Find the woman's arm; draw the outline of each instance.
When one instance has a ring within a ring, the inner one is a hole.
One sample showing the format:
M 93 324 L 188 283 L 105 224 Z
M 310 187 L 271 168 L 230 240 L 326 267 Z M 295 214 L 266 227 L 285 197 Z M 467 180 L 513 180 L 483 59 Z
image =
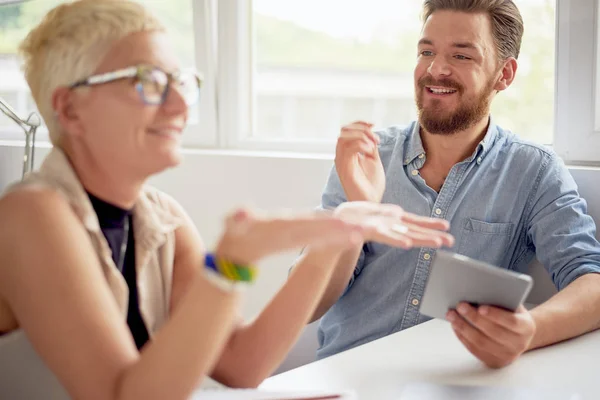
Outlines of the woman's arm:
M 348 249 L 360 247 L 361 241 L 352 245 L 323 245 L 325 236 L 315 235 L 315 243 L 322 246 L 312 246 L 297 263 L 288 279 L 272 300 L 255 320 L 238 326 L 226 346 L 223 354 L 213 372 L 212 377 L 230 386 L 241 387 L 254 387 L 271 374 L 283 360 L 300 335 L 304 327 L 310 320 L 331 283 L 332 278 L 338 269 L 341 255 L 347 253 Z M 334 215 L 346 221 L 352 221 L 363 228 L 362 239 L 406 248 L 416 246 L 439 247 L 443 245 L 452 246 L 453 238 L 440 230 L 448 229 L 448 222 L 420 217 L 405 212 L 398 206 L 373 203 L 351 202 L 338 207 Z
M 138 353 L 124 319 L 118 309 L 86 232 L 65 200 L 55 192 L 48 190 L 25 190 L 8 194 L 0 203 L 0 294 L 8 303 L 34 347 L 74 399 L 185 399 L 204 375 L 211 370 L 229 335 L 235 317 L 239 299 L 237 293 L 223 291 L 207 281 L 201 268 L 189 276 L 189 289 L 180 299 L 180 305 L 163 329 Z
M 45 189 L 14 192 L 0 200 L 0 297 L 5 299 L 38 353 L 75 399 L 185 399 L 213 367 L 231 333 L 239 300 L 237 292 L 221 289 L 207 279 L 202 263 L 203 255 L 198 235 L 188 218 L 176 231 L 175 270 L 180 271 L 173 284 L 173 298 L 176 302 L 170 319 L 139 354 L 124 319 L 120 313 L 86 231 L 64 198 L 54 191 Z M 360 227 L 325 214 L 287 215 L 277 217 L 257 215 L 242 210 L 229 217 L 216 251 L 217 255 L 242 264 L 252 263 L 267 255 L 312 244 L 319 236 L 329 244 L 352 244 L 360 240 Z
M 297 263 L 284 285 L 255 320 L 238 326 L 231 337 L 211 376 L 216 380 L 231 387 L 256 387 L 278 367 L 301 334 L 329 283 L 334 270 L 332 266 L 338 261 L 339 250 L 335 248 L 319 250 L 308 250 Z
M 229 339 L 224 351 L 211 375 L 215 380 L 232 387 L 255 387 L 278 366 L 302 331 L 328 282 L 333 269 L 327 267 L 337 261 L 338 253 L 337 248 L 325 248 L 320 251 L 308 251 L 294 269 L 288 281 L 254 323 L 244 324 L 242 318 L 238 317 L 238 325 Z M 189 289 L 188 276 L 194 274 L 202 255 L 203 244 L 196 230 L 187 228 L 186 238 L 176 239 L 185 241 L 188 260 L 176 260 L 173 277 L 172 310 L 179 310 L 179 300 Z M 185 226 L 191 227 L 192 223 L 182 210 L 173 203 L 173 208 L 185 221 Z

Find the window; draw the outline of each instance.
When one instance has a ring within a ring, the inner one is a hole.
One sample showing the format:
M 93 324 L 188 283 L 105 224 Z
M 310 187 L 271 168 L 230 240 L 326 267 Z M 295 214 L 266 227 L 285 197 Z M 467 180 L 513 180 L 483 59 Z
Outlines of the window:
M 19 42 L 26 34 L 31 23 L 38 18 L 44 10 L 43 5 L 38 9 L 33 8 L 31 4 L 11 4 L 0 6 L 0 97 L 6 101 L 23 120 L 36 108 L 20 69 L 15 53 Z M 25 139 L 21 128 L 17 127 L 11 119 L 0 113 L 0 139 Z M 38 132 L 37 138 L 47 138 L 46 130 L 42 127 Z
M 18 58 L 16 54 L 18 45 L 25 36 L 41 19 L 48 11 L 63 2 L 63 0 L 34 0 L 15 4 L 0 5 L 0 96 L 13 107 L 19 116 L 24 117 L 36 109 L 26 82 L 21 71 Z M 206 64 L 210 53 L 205 42 L 195 43 L 195 38 L 206 36 L 204 31 L 196 33 L 194 20 L 205 11 L 193 10 L 193 0 L 144 0 L 140 2 L 151 9 L 165 24 L 173 41 L 176 51 L 184 67 L 193 67 L 198 64 Z M 214 143 L 214 136 L 201 136 L 198 127 L 201 114 L 206 124 L 211 112 L 210 95 L 199 106 L 190 110 L 190 122 L 186 136 L 187 143 L 197 144 Z M 0 113 L 0 139 L 22 139 L 22 133 L 11 120 Z M 39 131 L 38 139 L 47 139 L 47 131 L 44 126 Z M 204 1 L 196 1 L 197 7 L 205 7 Z M 196 49 L 200 50 L 202 55 L 197 57 Z M 207 91 L 203 90 L 204 97 Z M 210 84 L 208 90 L 212 89 Z
M 290 141 L 331 141 L 337 137 L 341 126 L 355 120 L 364 119 L 382 127 L 407 123 L 416 117 L 413 83 L 413 69 L 416 62 L 416 46 L 421 27 L 420 13 L 422 5 L 421 1 L 375 0 L 364 2 L 305 0 L 301 2 L 274 0 L 253 0 L 254 59 L 254 108 L 250 117 L 257 121 L 241 140 L 253 141 L 280 139 Z M 554 66 L 555 0 L 520 0 L 518 4 L 525 21 L 526 33 L 523 41 L 517 77 L 513 85 L 494 102 L 492 112 L 497 122 L 526 138 L 540 143 L 551 144 L 553 139 L 554 93 Z M 267 119 L 264 115 L 286 115 L 285 119 Z
M 416 118 L 413 84 L 413 70 L 416 60 L 416 44 L 421 28 L 421 0 L 371 0 L 367 2 L 339 0 L 138 0 L 155 11 L 168 27 L 184 66 L 196 66 L 206 77 L 198 109 L 193 110 L 185 144 L 189 147 L 325 152 L 331 154 L 341 126 L 357 119 L 368 120 L 381 127 L 406 123 Z M 518 4 L 526 24 L 516 81 L 493 102 L 492 112 L 497 123 L 529 140 L 552 146 L 569 163 L 600 163 L 600 88 L 600 19 L 599 0 L 518 0 Z M 0 96 L 7 99 L 23 116 L 34 107 L 14 54 L 16 45 L 48 9 L 61 0 L 32 0 L 18 5 L 0 6 Z M 0 138 L 10 137 L 10 122 L 0 117 Z
M 598 0 L 582 0 L 578 1 L 558 1 L 557 13 L 558 19 L 557 54 L 556 121 L 555 150 L 569 164 L 600 164 L 600 91 L 598 86 L 600 82 L 600 50 L 596 47 L 600 44 L 598 27 L 600 20 Z

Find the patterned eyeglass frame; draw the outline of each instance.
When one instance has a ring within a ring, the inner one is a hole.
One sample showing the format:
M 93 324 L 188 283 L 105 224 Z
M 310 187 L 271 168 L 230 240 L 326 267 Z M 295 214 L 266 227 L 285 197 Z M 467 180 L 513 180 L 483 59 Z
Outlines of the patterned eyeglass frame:
M 73 89 L 84 86 L 93 86 L 107 83 L 123 79 L 134 78 L 138 78 L 145 72 L 149 70 L 156 70 L 164 73 L 167 78 L 167 83 L 158 103 L 149 101 L 144 94 L 142 82 L 138 79 L 135 86 L 138 93 L 144 104 L 151 105 L 160 105 L 164 103 L 168 95 L 172 82 L 178 82 L 181 75 L 187 73 L 194 77 L 197 83 L 197 94 L 192 101 L 185 100 L 188 106 L 193 105 L 198 99 L 203 80 L 201 75 L 195 71 L 178 71 L 173 73 L 169 73 L 158 67 L 152 65 L 142 64 L 104 73 L 94 75 L 71 84 L 68 88 Z

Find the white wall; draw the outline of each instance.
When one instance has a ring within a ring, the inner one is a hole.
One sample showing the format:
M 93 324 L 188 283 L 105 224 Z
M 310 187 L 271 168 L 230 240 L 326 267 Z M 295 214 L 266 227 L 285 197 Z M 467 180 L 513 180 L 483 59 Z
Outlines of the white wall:
M 151 181 L 154 185 L 175 197 L 189 213 L 209 248 L 214 244 L 220 231 L 223 217 L 236 206 L 250 205 L 270 210 L 283 208 L 310 209 L 319 204 L 320 195 L 332 164 L 332 158 L 326 156 L 296 157 L 280 154 L 202 151 L 186 151 L 186 158 L 181 166 L 155 177 Z M 263 307 L 286 279 L 288 269 L 296 254 L 287 254 L 264 260 L 258 282 L 248 291 L 242 314 L 247 318 L 252 317 Z M 571 168 L 572 172 L 579 185 L 582 196 L 588 200 L 590 213 L 600 222 L 600 169 L 588 168 Z M 20 178 L 22 154 L 22 148 L 0 144 L 0 190 L 11 181 Z M 554 288 L 542 270 L 536 270 L 533 274 L 537 284 L 530 301 L 542 301 Z M 36 153 L 36 166 L 40 163 L 48 148 L 39 148 Z
M 288 208 L 309 210 L 320 204 L 320 194 L 324 186 L 332 161 L 323 157 L 305 158 L 285 158 L 281 156 L 253 155 L 243 155 L 232 153 L 196 152 L 191 154 L 187 154 L 183 166 L 151 179 L 156 186 L 174 196 L 189 213 L 209 247 L 214 244 L 220 231 L 223 218 L 233 208 L 242 205 L 249 205 L 269 210 Z M 258 281 L 248 292 L 243 314 L 248 317 L 253 315 L 261 309 L 284 281 L 296 254 L 292 253 L 274 257 L 263 262 Z
M 186 151 L 184 163 L 176 169 L 170 170 L 150 180 L 154 185 L 175 197 L 190 215 L 209 249 L 216 242 L 224 216 L 235 207 L 243 205 L 250 205 L 270 210 L 285 208 L 304 209 L 312 209 L 319 204 L 322 190 L 332 162 L 331 158 L 320 156 L 308 158 L 285 158 L 281 155 L 255 153 L 251 155 L 231 152 Z M 256 314 L 276 291 L 286 278 L 289 267 L 295 258 L 295 254 L 287 254 L 265 260 L 257 282 L 248 291 L 242 314 L 248 318 Z M 20 178 L 23 152 L 20 147 L 4 145 L 0 141 L 0 190 L 10 182 Z M 35 164 L 37 168 L 48 151 L 48 147 L 36 148 Z

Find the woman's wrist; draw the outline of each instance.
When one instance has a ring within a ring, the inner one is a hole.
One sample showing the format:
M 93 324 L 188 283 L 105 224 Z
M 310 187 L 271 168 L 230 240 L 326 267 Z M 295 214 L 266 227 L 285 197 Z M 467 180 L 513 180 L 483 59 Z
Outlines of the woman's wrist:
M 228 260 L 241 265 L 247 265 L 252 264 L 253 260 L 249 260 L 246 255 L 242 254 L 243 244 L 241 245 L 234 240 L 230 239 L 226 233 L 221 238 L 217 244 L 215 249 L 213 253 L 216 258 Z
M 257 267 L 251 264 L 243 264 L 235 262 L 230 259 L 216 253 L 205 253 L 204 263 L 206 268 L 218 274 L 231 281 L 237 282 L 250 283 L 255 280 L 258 272 Z
M 231 292 L 239 289 L 253 282 L 256 277 L 257 272 L 255 267 L 251 265 L 243 265 L 231 262 L 225 257 L 216 255 L 215 253 L 207 253 L 204 257 L 203 273 L 209 282 L 227 292 Z
M 213 286 L 219 289 L 224 292 L 229 293 L 237 292 L 241 289 L 243 285 L 239 285 L 237 282 L 229 280 L 214 271 L 204 268 L 201 271 L 202 279 L 207 281 Z

